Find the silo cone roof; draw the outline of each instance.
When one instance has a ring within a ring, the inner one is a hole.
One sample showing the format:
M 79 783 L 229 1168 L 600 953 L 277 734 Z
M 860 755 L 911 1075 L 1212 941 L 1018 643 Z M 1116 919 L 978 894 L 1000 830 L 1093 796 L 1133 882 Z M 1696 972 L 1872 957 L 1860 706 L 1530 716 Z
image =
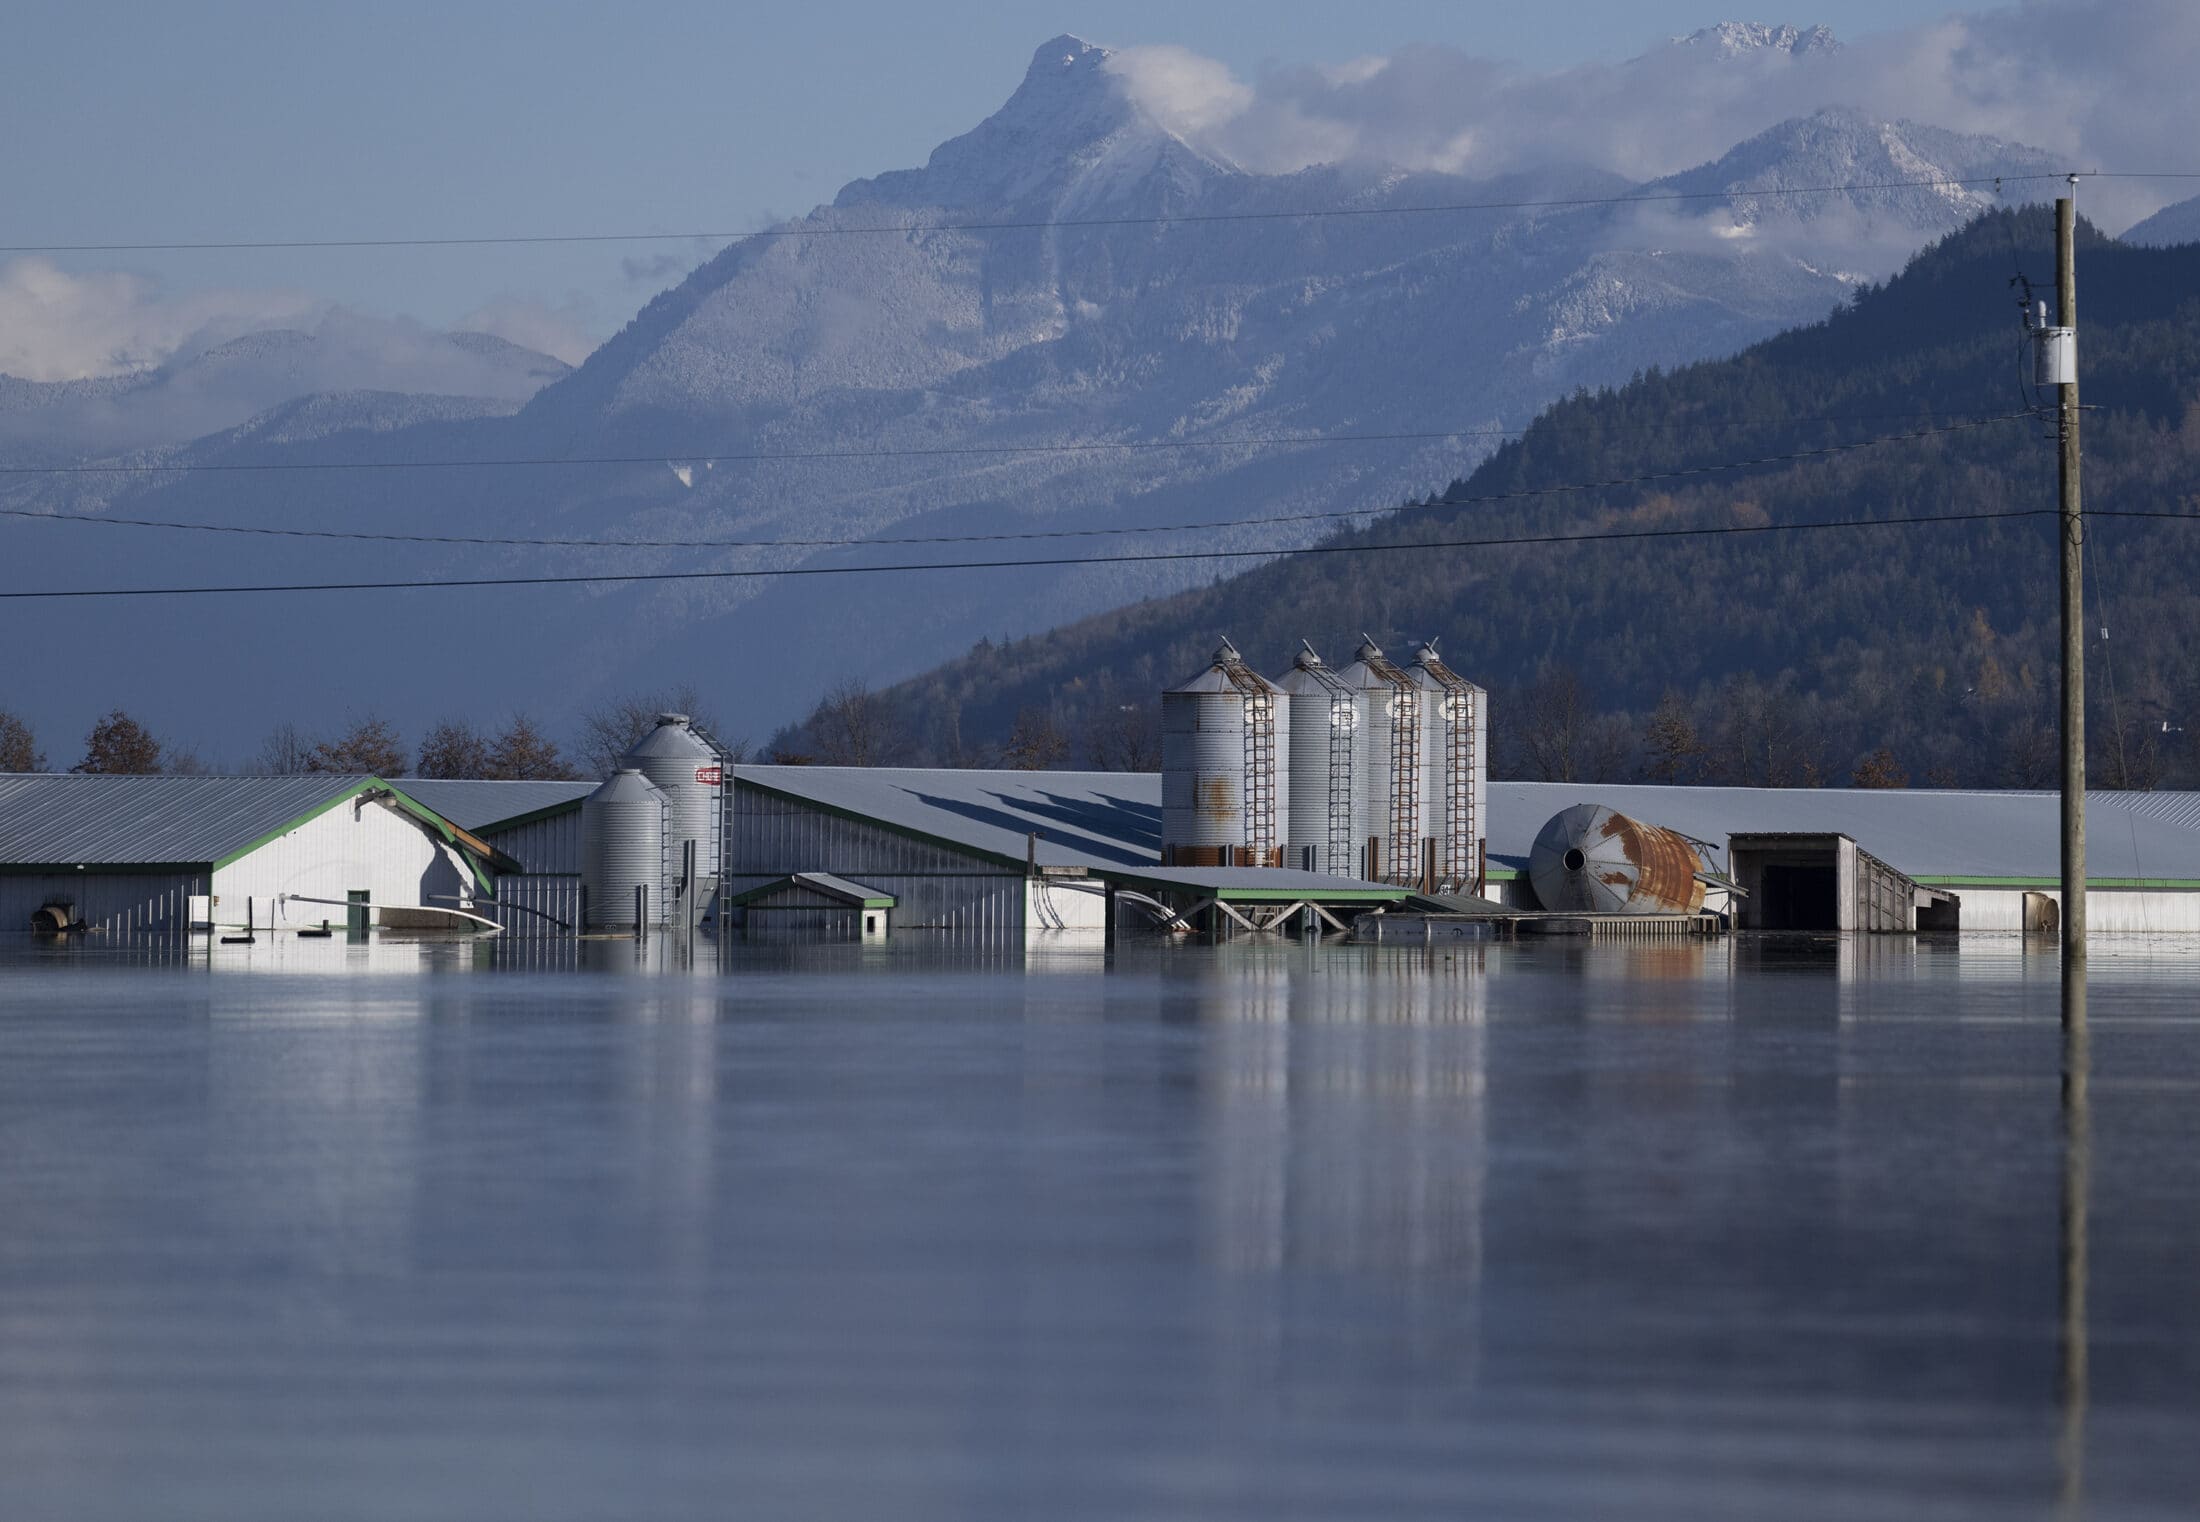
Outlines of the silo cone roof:
M 1647 827 L 1605 806 L 1583 802 L 1553 815 L 1538 835 L 1530 856 L 1530 878 L 1539 902 L 1546 910 L 1602 913 L 1689 912 L 1702 901 L 1695 877 L 1701 862 L 1681 838 L 1663 830 Z
M 1337 673 L 1347 685 L 1360 689 L 1397 690 L 1401 684 L 1412 685 L 1412 679 L 1385 656 L 1378 646 L 1367 640 L 1357 648 L 1355 661 Z
M 1169 694 L 1228 694 L 1248 692 L 1247 679 L 1253 684 L 1251 691 L 1275 691 L 1273 684 L 1246 665 L 1232 646 L 1225 644 L 1218 649 L 1208 666 L 1181 684 L 1166 690 Z
M 632 765 L 638 761 L 665 758 L 683 760 L 696 758 L 713 759 L 716 753 L 687 725 L 681 715 L 681 720 L 667 723 L 662 719 L 627 750 L 622 758 L 622 765 Z
M 593 792 L 586 801 L 600 804 L 652 802 L 663 802 L 663 793 L 637 769 L 625 768 L 615 773 Z

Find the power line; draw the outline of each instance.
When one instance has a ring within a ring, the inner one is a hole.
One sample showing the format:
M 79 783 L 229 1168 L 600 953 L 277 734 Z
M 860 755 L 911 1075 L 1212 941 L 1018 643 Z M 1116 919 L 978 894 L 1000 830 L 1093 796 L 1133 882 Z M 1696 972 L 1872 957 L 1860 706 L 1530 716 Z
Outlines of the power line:
M 787 226 L 749 231 L 710 231 L 387 238 L 132 242 L 25 245 L 0 245 L 0 253 L 21 254 L 300 250 L 584 244 L 666 241 L 719 241 L 932 232 L 1017 231 L 1185 224 L 1253 223 L 1324 218 L 1355 218 L 1730 200 L 1910 189 L 1966 188 L 2038 181 L 2068 182 L 2070 172 L 1927 178 L 1794 187 L 1426 204 L 1108 217 L 826 226 Z M 2089 177 L 2179 179 L 2200 178 L 2200 173 L 2148 175 L 2079 171 Z
M 975 543 L 1085 538 L 1357 519 L 1397 511 L 1446 509 L 1600 491 L 1772 465 L 1801 462 L 2031 418 L 2035 414 L 2028 410 L 1964 420 L 1862 440 L 1718 463 L 1683 467 L 1606 480 L 1437 498 L 1392 508 L 1365 508 L 1154 525 L 947 535 L 806 539 L 636 539 L 630 540 L 413 534 L 46 513 L 27 509 L 0 508 L 0 515 L 39 522 L 238 534 L 268 537 L 485 547 L 616 549 L 823 549 L 909 544 Z
M 137 475 L 599 466 L 661 466 L 946 457 L 1034 455 L 1164 451 L 1216 448 L 1280 448 L 1358 444 L 1523 438 L 1527 436 L 1653 432 L 1915 419 L 1918 411 L 1802 416 L 1774 419 L 1717 419 L 1572 428 L 1539 422 L 1512 428 L 1320 435 L 1262 435 L 1180 440 L 1091 440 L 1052 444 L 935 446 L 857 450 L 761 451 L 730 453 L 661 452 L 645 455 L 535 456 L 409 460 L 114 463 L 55 465 L 0 465 L 0 476 Z
M 944 561 L 893 565 L 801 566 L 791 568 L 336 582 L 0 591 L 0 600 L 108 599 L 141 597 L 449 589 L 702 581 L 1033 568 L 1198 560 L 1232 560 L 1328 554 L 1368 554 L 1741 535 L 1960 523 L 2053 516 L 2055 509 L 2016 509 L 1953 514 L 1754 525 L 1728 525 L 1375 544 L 1319 544 L 1297 549 L 1205 550 L 1041 558 L 1006 561 Z

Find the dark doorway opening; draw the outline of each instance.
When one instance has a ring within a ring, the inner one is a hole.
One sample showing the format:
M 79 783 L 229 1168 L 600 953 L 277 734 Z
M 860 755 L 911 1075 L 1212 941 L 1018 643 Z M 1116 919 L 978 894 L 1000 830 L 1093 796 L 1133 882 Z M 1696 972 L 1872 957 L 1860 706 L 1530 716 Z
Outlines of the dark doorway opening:
M 1825 866 L 1768 864 L 1764 867 L 1756 905 L 1758 926 L 1770 930 L 1837 930 L 1839 922 L 1836 906 L 1836 868 L 1830 863 Z

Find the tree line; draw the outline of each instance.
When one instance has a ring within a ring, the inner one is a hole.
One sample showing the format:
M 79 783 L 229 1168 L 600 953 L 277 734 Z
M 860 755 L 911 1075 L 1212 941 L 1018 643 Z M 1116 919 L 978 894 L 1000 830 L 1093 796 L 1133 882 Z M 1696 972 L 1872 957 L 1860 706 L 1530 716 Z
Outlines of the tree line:
M 353 718 L 337 731 L 315 734 L 288 720 L 278 723 L 239 770 L 248 776 L 323 773 L 443 779 L 572 780 L 605 775 L 615 768 L 619 757 L 667 711 L 685 712 L 706 732 L 717 733 L 712 711 L 691 685 L 609 699 L 579 715 L 572 749 L 560 745 L 530 716 L 516 713 L 497 726 L 455 716 L 435 723 L 412 746 L 392 722 L 373 714 Z M 85 735 L 81 757 L 65 769 L 80 774 L 137 775 L 205 775 L 211 770 L 195 751 L 162 738 L 125 710 L 116 709 L 99 718 Z M 0 709 L 0 773 L 46 772 L 52 768 L 32 726 L 17 714 Z M 727 745 L 736 760 L 748 754 L 745 741 Z

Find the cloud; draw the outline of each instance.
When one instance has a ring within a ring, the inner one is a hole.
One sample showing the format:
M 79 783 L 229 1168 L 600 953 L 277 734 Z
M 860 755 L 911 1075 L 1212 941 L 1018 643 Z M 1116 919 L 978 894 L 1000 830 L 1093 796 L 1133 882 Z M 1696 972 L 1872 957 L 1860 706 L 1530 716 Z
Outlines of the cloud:
M 315 393 L 388 392 L 473 398 L 516 407 L 559 374 L 559 367 L 498 347 L 470 343 L 407 318 L 383 318 L 293 292 L 206 291 L 171 295 L 143 277 L 123 272 L 69 273 L 44 260 L 24 259 L 0 265 L 0 373 L 46 382 L 122 377 L 125 387 L 55 388 L 0 416 L 0 445 L 92 454 L 178 442 L 235 426 L 284 402 Z M 577 310 L 503 298 L 468 316 L 457 333 L 490 333 L 528 349 L 578 360 L 593 346 Z
M 621 259 L 621 269 L 624 279 L 631 284 L 660 284 L 688 271 L 697 261 L 673 253 L 659 253 L 645 257 L 629 256 Z
M 71 272 L 44 258 L 26 257 L 0 263 L 0 373 L 35 381 L 59 381 L 124 375 L 153 368 L 180 352 L 203 350 L 256 330 L 314 323 L 329 304 L 293 290 L 203 290 L 171 295 L 143 276 L 119 271 Z
M 1725 50 L 1717 46 L 1659 44 L 1628 62 L 1537 72 L 1441 46 L 1424 45 L 1326 68 L 1271 68 L 1249 86 L 1215 61 L 1175 48 L 1125 48 L 1108 64 L 1127 94 L 1161 124 L 1218 158 L 1256 172 L 1286 173 L 1315 164 L 1359 161 L 1479 177 L 1580 165 L 1642 181 L 1693 167 L 1782 121 L 1832 106 L 2010 140 L 2067 156 L 2075 168 L 2183 168 L 2193 155 L 2184 103 L 2200 66 L 2200 8 L 2186 0 L 2022 0 L 2014 6 L 1966 13 L 1860 38 L 1841 48 Z M 2084 190 L 2091 212 L 2119 227 L 2181 192 L 2097 181 Z
M 555 307 L 525 298 L 507 296 L 496 298 L 462 317 L 453 326 L 453 331 L 484 333 L 554 357 L 570 365 L 578 365 L 601 341 L 593 335 L 588 304 L 577 298 Z

